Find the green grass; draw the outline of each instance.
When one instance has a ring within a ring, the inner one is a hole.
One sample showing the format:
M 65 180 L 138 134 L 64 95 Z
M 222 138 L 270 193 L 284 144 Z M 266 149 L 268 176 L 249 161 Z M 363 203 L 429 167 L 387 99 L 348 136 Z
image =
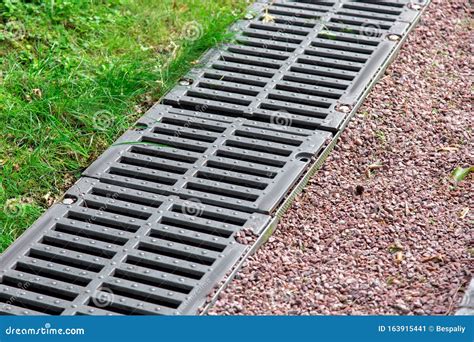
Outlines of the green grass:
M 38 218 L 53 201 L 80 176 L 81 172 L 153 103 L 175 84 L 176 80 L 186 72 L 206 49 L 227 38 L 225 30 L 242 12 L 247 5 L 245 1 L 225 0 L 169 0 L 151 1 L 140 0 L 86 1 L 78 0 L 20 1 L 6 0 L 0 3 L 0 252 L 4 249 Z

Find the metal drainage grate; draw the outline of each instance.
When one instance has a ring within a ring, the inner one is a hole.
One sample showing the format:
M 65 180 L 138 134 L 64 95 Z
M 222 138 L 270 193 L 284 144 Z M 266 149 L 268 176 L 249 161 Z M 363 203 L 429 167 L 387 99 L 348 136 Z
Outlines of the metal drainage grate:
M 229 276 L 268 233 L 288 194 L 292 196 L 316 165 L 320 164 L 376 79 L 387 65 L 428 1 L 391 0 L 387 1 L 275 1 L 254 3 L 246 19 L 230 28 L 236 33 L 234 42 L 209 52 L 202 58 L 202 67 L 194 69 L 160 103 L 154 107 L 83 173 L 84 177 L 66 193 L 64 203 L 55 205 L 4 253 L 0 261 L 0 313 L 22 315 L 195 314 L 205 302 L 207 296 Z M 235 240 L 243 235 L 250 235 L 245 245 Z
M 0 283 L 0 312 L 9 314 L 61 314 L 65 315 L 116 314 L 183 314 L 195 312 L 204 301 L 211 285 L 215 284 L 239 259 L 249 247 L 235 242 L 235 233 L 247 229 L 257 236 L 268 222 L 269 217 L 265 215 L 244 213 L 167 196 L 105 184 L 93 179 L 83 178 L 66 194 L 66 202 L 70 199 L 77 199 L 72 205 L 56 204 L 4 256 L 0 264 L 3 271 Z
M 204 203 L 249 212 L 269 213 L 274 210 L 311 162 L 311 158 L 320 151 L 331 134 L 323 131 L 310 131 L 246 120 L 219 116 L 217 121 L 214 115 L 194 111 L 180 110 L 171 107 L 158 105 L 153 108 L 139 122 L 149 128 L 138 131 L 129 131 L 123 136 L 86 171 L 83 175 L 99 179 L 103 182 L 165 195 L 176 195 L 183 199 L 190 199 Z
M 262 3 L 255 4 L 254 8 L 257 13 L 253 19 L 240 22 L 233 26 L 235 43 L 225 45 L 220 49 L 214 49 L 203 58 L 202 67 L 194 69 L 186 78 L 190 84 L 176 87 L 164 98 L 163 103 L 174 107 L 201 111 L 222 115 L 241 117 L 263 122 L 274 122 L 280 120 L 291 120 L 291 126 L 313 130 L 321 129 L 336 131 L 349 113 L 339 110 L 341 105 L 353 106 L 399 42 L 420 12 L 409 7 L 410 1 L 316 1 L 312 4 L 305 1 L 272 1 L 270 5 Z

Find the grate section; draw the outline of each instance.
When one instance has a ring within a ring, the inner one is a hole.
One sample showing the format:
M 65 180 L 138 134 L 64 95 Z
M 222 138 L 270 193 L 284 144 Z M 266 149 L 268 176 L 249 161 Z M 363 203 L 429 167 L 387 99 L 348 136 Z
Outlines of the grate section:
M 319 152 L 330 137 L 328 132 L 299 129 L 287 126 L 285 121 L 278 123 L 265 123 L 230 117 L 157 105 L 141 120 L 139 124 L 148 126 L 145 130 L 127 132 L 83 174 L 86 176 L 96 178 L 105 183 L 143 190 L 163 195 L 175 195 L 183 199 L 198 201 L 202 203 L 249 212 L 269 213 L 274 210 L 311 161 L 311 158 Z
M 353 106 L 398 43 L 387 38 L 404 34 L 419 13 L 409 7 L 410 1 L 273 1 L 269 4 L 255 4 L 256 15 L 253 19 L 240 22 L 232 28 L 236 32 L 234 42 L 212 51 L 203 59 L 202 68 L 195 69 L 186 77 L 192 84 L 175 88 L 164 98 L 163 103 L 173 107 L 239 117 L 270 123 L 283 117 L 291 121 L 291 126 L 311 130 L 326 130 L 335 132 L 341 125 L 349 113 L 342 113 L 338 110 L 340 103 Z
M 31 228 L 2 259 L 0 285 L 0 312 L 4 314 L 67 314 L 71 315 L 112 314 L 183 314 L 194 312 L 204 300 L 206 295 L 248 248 L 236 242 L 234 238 L 237 232 L 248 229 L 257 234 L 263 229 L 269 218 L 265 215 L 245 213 L 189 201 L 184 201 L 172 196 L 167 197 L 138 190 L 131 190 L 84 177 L 65 196 L 78 200 L 72 205 L 57 204 Z

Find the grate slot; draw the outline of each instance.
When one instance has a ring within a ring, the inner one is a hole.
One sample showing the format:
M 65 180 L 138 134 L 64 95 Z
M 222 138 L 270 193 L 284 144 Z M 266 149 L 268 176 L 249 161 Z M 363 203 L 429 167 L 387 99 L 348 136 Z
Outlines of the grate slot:
M 284 6 L 278 7 L 275 3 L 274 7 L 272 7 L 268 9 L 268 13 L 272 14 L 277 14 L 283 16 L 293 17 L 293 16 L 301 18 L 310 19 L 320 19 L 321 15 L 317 13 L 314 13 L 310 11 L 300 10 L 289 10 L 285 9 L 290 7 L 288 6 Z
M 250 75 L 257 76 L 265 78 L 273 78 L 275 70 L 256 66 L 249 66 L 245 69 L 241 67 L 238 63 L 234 63 L 230 62 L 221 61 L 213 63 L 212 68 L 218 70 L 224 71 L 233 72 L 237 74 Z
M 275 14 L 272 15 L 274 22 L 274 23 L 305 28 L 308 28 L 313 29 L 318 23 L 319 25 L 319 21 L 314 19 L 309 19 L 294 17 L 283 16 Z M 264 17 L 260 17 L 259 20 L 262 21 Z
M 102 207 L 97 210 L 89 208 L 85 208 L 80 211 L 76 209 L 72 209 L 68 212 L 67 217 L 72 220 L 77 220 L 89 224 L 95 224 L 114 229 L 118 230 L 122 230 L 128 232 L 135 232 L 140 228 L 140 223 L 135 219 L 131 219 L 123 213 L 119 215 L 105 211 L 108 210 L 107 205 L 102 204 Z
M 253 86 L 262 88 L 266 85 L 266 81 L 262 77 L 258 77 L 250 75 L 237 75 L 233 73 L 225 71 L 215 70 L 209 69 L 204 72 L 203 77 L 207 79 L 220 80 L 218 81 L 230 82 L 240 84 Z
M 216 135 L 210 132 L 203 133 L 199 132 L 195 132 L 198 130 L 190 130 L 186 128 L 174 128 L 170 125 L 160 125 L 154 129 L 153 132 L 160 135 L 164 135 L 176 138 L 181 138 L 203 142 L 211 143 L 215 141 L 217 137 Z M 195 91 L 189 91 L 188 94 L 195 96 L 201 92 L 197 90 Z
M 150 232 L 149 236 L 160 239 L 168 241 L 180 243 L 191 246 L 198 247 L 218 252 L 222 252 L 227 246 L 219 244 L 213 242 L 204 240 L 201 238 L 196 238 L 184 235 L 184 233 L 174 233 L 172 229 L 163 229 L 164 230 L 155 229 Z
M 342 96 L 343 92 L 339 89 L 334 89 L 320 86 L 316 85 L 304 85 L 300 83 L 288 81 L 284 81 L 274 87 L 275 89 L 280 90 L 311 95 L 316 96 L 323 96 L 327 98 L 334 99 L 338 99 Z
M 11 271 L 4 275 L 0 284 L 20 288 L 35 293 L 70 301 L 76 298 L 81 290 L 81 288 L 77 286 L 46 278 L 35 275 L 30 275 L 15 271 Z
M 272 60 L 281 61 L 285 61 L 289 58 L 290 54 L 282 51 L 272 51 L 267 49 L 255 47 L 243 46 L 236 45 L 232 45 L 227 47 L 227 51 L 243 55 L 260 57 L 261 58 L 266 58 Z
M 189 294 L 196 285 L 197 284 L 196 280 L 184 276 L 179 276 L 175 273 L 171 273 L 155 271 L 151 271 L 148 269 L 136 265 L 134 266 L 127 265 L 127 269 L 122 268 L 118 268 L 114 274 L 114 277 L 125 279 L 143 284 L 154 286 L 175 292 L 185 294 Z
M 159 144 L 163 144 L 163 147 L 169 147 L 167 148 L 173 147 L 181 150 L 193 152 L 197 152 L 202 153 L 206 151 L 207 147 L 201 146 L 201 143 L 192 142 L 186 139 L 178 138 L 175 137 L 166 139 L 162 138 L 155 134 L 148 136 L 144 136 L 140 141 L 144 143 Z
M 248 106 L 252 102 L 252 98 L 246 95 L 235 95 L 234 97 L 230 96 L 227 92 L 214 90 L 210 90 L 203 88 L 197 88 L 187 91 L 186 95 L 190 97 L 204 99 L 209 99 L 219 101 L 223 103 L 237 104 L 239 105 Z M 213 142 L 214 140 L 211 141 L 207 140 L 200 140 L 203 141 Z
M 0 302 L 5 304 L 1 310 L 3 311 L 4 308 L 11 304 L 17 307 L 40 312 L 50 315 L 60 315 L 65 309 L 58 307 L 55 305 L 49 305 L 46 303 L 44 303 L 45 298 L 43 297 L 40 302 L 24 297 L 18 290 L 18 293 L 11 293 L 11 287 L 6 286 L 0 284 L 0 290 L 3 292 L 0 292 Z
M 267 183 L 263 183 L 259 178 L 244 177 L 244 175 L 233 172 L 226 172 L 222 173 L 217 170 L 209 169 L 203 169 L 203 171 L 198 171 L 195 176 L 196 178 L 216 181 L 255 189 L 264 190 L 268 185 Z
M 92 244 L 85 239 L 80 238 L 72 235 L 70 236 L 69 241 L 59 238 L 63 236 L 68 236 L 68 234 L 61 233 L 57 236 L 46 235 L 42 238 L 41 243 L 51 246 L 88 254 L 109 259 L 111 259 L 116 254 L 113 247 L 103 243 L 99 242 L 95 242 L 93 246 Z
M 166 124 L 183 127 L 190 129 L 201 130 L 207 132 L 223 133 L 226 128 L 218 125 L 220 124 L 204 120 L 199 120 L 191 119 L 185 120 L 179 117 L 163 117 L 160 122 L 163 124 Z M 202 81 L 200 84 L 204 84 Z
M 140 256 L 132 255 L 128 256 L 125 262 L 129 264 L 134 265 L 140 267 L 144 270 L 148 270 L 150 269 L 162 272 L 174 274 L 175 276 L 179 276 L 186 277 L 192 279 L 199 280 L 206 274 L 206 270 L 203 265 L 202 268 L 199 268 L 200 265 L 190 264 L 186 267 L 178 262 L 178 264 L 174 258 L 161 257 L 153 259 L 149 259 L 143 254 L 145 253 L 140 252 Z M 188 286 L 184 293 L 188 293 L 192 288 L 192 286 Z
M 258 164 L 278 167 L 282 167 L 285 163 L 280 160 L 276 160 L 273 158 L 265 158 L 263 155 L 261 158 L 243 153 L 238 153 L 238 151 L 231 149 L 222 149 L 216 151 L 216 156 L 225 158 L 232 159 L 239 161 L 244 161 Z
M 244 45 L 253 47 L 264 48 L 281 52 L 295 52 L 297 45 L 289 43 L 276 40 L 271 40 L 265 39 L 255 38 L 248 36 L 241 35 L 236 37 L 237 42 Z M 272 77 L 271 75 L 267 77 Z
M 126 154 L 120 158 L 119 162 L 123 164 L 133 166 L 144 167 L 155 170 L 168 172 L 177 174 L 181 175 L 187 172 L 187 168 L 180 166 L 183 164 L 178 163 L 174 163 L 162 158 L 141 158 L 138 156 Z
M 46 245 L 39 245 L 31 248 L 31 249 L 27 255 L 32 258 L 46 261 L 87 270 L 93 272 L 100 272 L 106 263 L 106 258 L 92 257 L 88 256 L 90 255 L 77 253 L 71 250 L 62 249 Z
M 226 163 L 222 162 L 223 158 L 220 158 L 220 160 L 210 160 L 206 162 L 206 165 L 213 168 L 218 169 L 229 171 L 233 171 L 238 172 L 245 175 L 249 175 L 267 178 L 272 179 L 277 175 L 277 172 L 273 171 L 258 169 L 254 169 L 250 164 L 249 168 L 242 165 L 244 163 L 239 163 L 240 165 L 236 165 L 232 162 Z
M 344 24 L 355 25 L 355 26 L 374 25 L 377 27 L 379 27 L 384 30 L 388 30 L 391 28 L 392 24 L 391 22 L 383 21 L 378 21 L 366 18 L 358 17 L 354 17 L 350 15 L 346 15 L 342 14 L 343 15 L 337 15 L 333 16 L 330 20 L 332 22 Z
M 145 205 L 149 207 L 157 208 L 161 206 L 164 198 L 156 195 L 150 195 L 145 197 L 141 194 L 120 193 L 120 188 L 114 187 L 110 187 L 110 189 L 106 189 L 97 187 L 92 188 L 92 195 L 100 196 L 105 199 L 113 198 L 113 199 L 128 203 L 129 205 L 133 204 L 140 205 Z
M 123 167 L 127 165 L 122 165 L 123 168 L 113 167 L 110 168 L 109 173 L 112 175 L 135 178 L 135 179 L 149 181 L 147 182 L 152 182 L 157 184 L 174 185 L 177 181 L 176 179 L 163 176 L 162 174 L 158 174 L 156 170 L 139 167 L 135 169 L 130 169 Z M 167 175 L 170 176 L 170 174 Z
M 371 12 L 386 14 L 396 16 L 400 15 L 403 12 L 400 10 L 396 10 L 388 8 L 383 3 L 380 5 L 375 2 L 371 3 L 369 2 L 365 3 L 362 2 L 358 3 L 353 3 L 343 4 L 343 8 L 351 9 L 355 10 Z M 389 3 L 389 6 L 399 7 L 403 7 L 403 4 L 394 4 L 390 5 Z
M 15 269 L 17 271 L 45 277 L 81 286 L 87 286 L 92 279 L 85 277 L 89 272 L 83 270 L 70 267 L 65 268 L 55 264 L 51 263 L 47 263 L 41 260 L 26 258 L 17 262 Z M 26 262 L 30 260 L 30 263 Z
M 223 237 L 227 238 L 231 236 L 237 229 L 232 229 L 227 223 L 225 228 L 221 228 L 219 224 L 207 224 L 199 223 L 199 217 L 190 217 L 182 214 L 178 214 L 173 217 L 174 218 L 165 216 L 160 220 L 161 224 L 166 225 L 172 226 L 196 232 L 214 235 L 218 237 Z
M 112 278 L 109 282 L 104 282 L 103 287 L 111 290 L 115 295 L 119 295 L 128 298 L 136 299 L 136 300 L 174 309 L 178 308 L 182 301 L 175 300 L 166 296 L 167 291 L 160 291 L 156 289 L 152 292 L 141 288 L 143 287 L 133 282 L 122 279 L 119 284 L 113 282 Z
M 243 36 L 248 37 L 261 39 L 271 41 L 283 42 L 289 44 L 297 45 L 301 44 L 304 38 L 303 36 L 292 34 L 279 32 L 275 32 L 267 31 L 259 29 L 253 29 L 247 28 L 242 34 Z
M 273 6 L 291 9 L 299 9 L 303 10 L 320 12 L 324 13 L 331 9 L 335 2 L 327 2 L 320 0 L 317 1 L 296 1 L 288 3 L 281 1 L 274 1 L 272 4 Z
M 229 187 L 227 187 L 223 184 L 216 183 L 215 186 L 210 185 L 214 183 L 201 180 L 200 183 L 192 182 L 188 182 L 185 186 L 186 189 L 197 191 L 199 192 L 213 194 L 226 197 L 244 200 L 246 201 L 255 202 L 258 198 L 258 196 L 245 192 L 245 189 L 242 189 L 242 191 L 237 191 L 233 190 Z
M 105 198 L 98 196 L 94 196 L 86 195 L 82 198 L 85 200 L 81 203 L 81 206 L 89 209 L 93 209 L 99 212 L 104 212 L 121 215 L 142 220 L 147 220 L 151 215 L 151 213 L 147 212 L 141 206 L 141 208 L 135 205 L 132 205 L 128 202 L 121 201 L 117 199 Z
M 364 11 L 358 10 L 342 10 L 338 12 L 338 14 L 351 17 L 362 18 L 381 21 L 395 22 L 397 18 L 389 15 L 385 15 L 379 12 Z M 345 6 L 343 6 L 343 8 L 348 8 Z
M 94 230 L 91 226 L 91 228 L 78 227 L 77 225 L 72 225 L 58 223 L 55 227 L 55 231 L 59 232 L 68 233 L 72 235 L 89 238 L 95 240 L 122 246 L 128 241 L 127 237 L 119 236 L 119 234 L 115 234 L 109 230 L 107 234 L 98 230 Z
M 216 212 L 206 210 L 206 208 L 201 209 L 203 210 L 199 210 L 196 216 L 202 219 L 211 220 L 223 223 L 227 225 L 243 226 L 247 220 L 241 218 L 237 216 L 238 212 L 234 212 L 234 216 L 231 216 L 231 213 L 226 214 L 226 210 L 221 208 Z M 187 210 L 186 204 L 176 204 L 171 208 L 171 212 L 178 213 L 186 213 L 188 209 Z
M 244 95 L 255 96 L 259 94 L 259 90 L 256 90 L 254 86 L 244 86 L 241 84 L 235 83 L 231 83 L 224 81 L 213 81 L 205 80 L 198 83 L 197 87 L 202 88 L 213 90 L 221 89 L 220 90 L 235 94 Z
M 215 258 L 211 258 L 204 255 L 200 254 L 203 250 L 195 247 L 191 247 L 180 244 L 166 243 L 153 238 L 148 242 L 144 242 L 140 243 L 138 249 L 144 251 L 161 255 L 172 257 L 183 260 L 190 261 L 210 266 L 215 260 Z M 170 248 L 175 245 L 180 248 Z M 196 254 L 196 252 L 193 253 L 194 250 L 199 250 Z
M 252 65 L 272 69 L 281 69 L 281 63 L 280 61 L 267 58 L 250 56 L 238 53 L 233 53 L 227 52 L 220 56 L 220 60 L 223 61 L 242 64 L 247 65 Z

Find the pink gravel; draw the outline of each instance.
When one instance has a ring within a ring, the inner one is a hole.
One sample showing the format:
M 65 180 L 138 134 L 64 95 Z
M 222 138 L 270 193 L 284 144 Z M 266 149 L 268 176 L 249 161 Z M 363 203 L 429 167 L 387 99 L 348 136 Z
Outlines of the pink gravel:
M 449 174 L 458 166 L 474 165 L 472 130 L 471 42 L 473 23 L 469 16 L 468 1 L 435 0 L 403 47 L 400 55 L 374 89 L 345 132 L 323 167 L 310 182 L 306 189 L 295 201 L 268 242 L 251 257 L 211 310 L 209 314 L 418 314 L 452 314 L 460 301 L 473 269 L 473 188 L 472 175 L 456 185 Z

